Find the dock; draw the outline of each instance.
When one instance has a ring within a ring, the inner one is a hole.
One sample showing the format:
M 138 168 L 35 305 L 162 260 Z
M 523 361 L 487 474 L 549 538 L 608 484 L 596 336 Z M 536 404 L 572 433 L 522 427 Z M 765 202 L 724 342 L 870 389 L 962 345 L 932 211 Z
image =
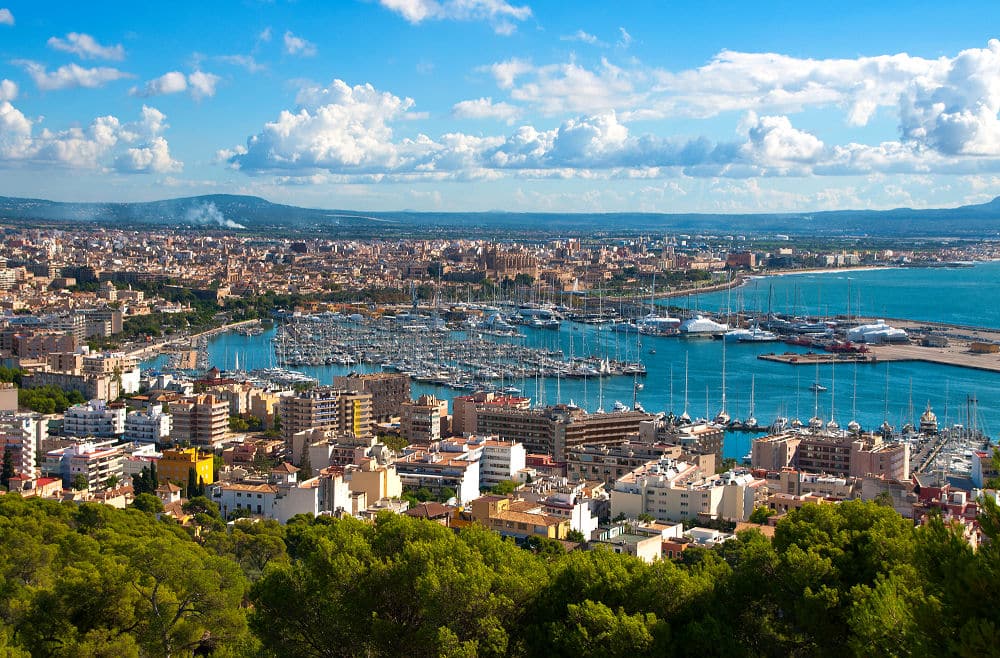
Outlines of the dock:
M 790 365 L 808 365 L 842 363 L 874 363 L 883 360 L 872 353 L 818 353 L 810 352 L 804 353 L 786 352 L 779 354 L 775 353 L 761 354 L 756 357 L 761 360 L 783 363 Z

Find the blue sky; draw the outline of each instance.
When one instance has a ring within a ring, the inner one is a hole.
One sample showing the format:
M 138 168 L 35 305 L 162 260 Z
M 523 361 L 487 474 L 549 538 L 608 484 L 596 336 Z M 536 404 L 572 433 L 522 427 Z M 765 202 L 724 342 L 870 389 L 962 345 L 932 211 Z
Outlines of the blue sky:
M 1000 4 L 976 2 L 841 2 L 833 9 L 803 2 L 574 2 L 515 0 L 362 0 L 205 3 L 31 2 L 0 1 L 0 194 L 67 200 L 145 200 L 208 193 L 245 193 L 305 206 L 358 209 L 712 212 L 951 206 L 984 201 L 1000 194 Z

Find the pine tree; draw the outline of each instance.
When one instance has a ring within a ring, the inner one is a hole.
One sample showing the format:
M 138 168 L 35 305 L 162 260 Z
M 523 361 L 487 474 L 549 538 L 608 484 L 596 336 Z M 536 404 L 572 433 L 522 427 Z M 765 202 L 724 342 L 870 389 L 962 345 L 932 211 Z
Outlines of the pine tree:
M 187 498 L 190 499 L 199 495 L 198 490 L 198 483 L 197 474 L 194 467 L 189 468 L 187 490 Z
M 300 458 L 300 465 L 299 480 L 306 480 L 313 477 L 313 471 L 309 454 L 309 447 L 308 442 L 303 442 L 303 445 Z
M 151 463 L 149 469 L 149 493 L 155 493 L 156 490 L 159 484 L 158 480 L 158 476 L 156 463 L 155 461 Z
M 4 488 L 9 489 L 10 479 L 16 475 L 13 457 L 13 453 L 11 450 L 5 449 L 3 453 L 2 468 L 0 471 L 0 483 Z

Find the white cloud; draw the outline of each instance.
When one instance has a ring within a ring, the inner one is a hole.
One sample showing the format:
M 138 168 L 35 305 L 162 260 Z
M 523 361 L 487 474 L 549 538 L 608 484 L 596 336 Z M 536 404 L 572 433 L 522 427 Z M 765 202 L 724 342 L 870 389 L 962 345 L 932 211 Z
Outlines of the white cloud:
M 517 58 L 513 58 L 502 62 L 495 63 L 486 68 L 492 75 L 501 89 L 509 89 L 513 88 L 517 77 L 533 71 L 535 67 L 527 60 Z
M 629 32 L 623 27 L 619 27 L 620 38 L 617 44 L 617 46 L 623 49 L 627 49 L 632 44 L 633 38 Z
M 761 164 L 782 167 L 787 166 L 815 164 L 823 153 L 824 147 L 823 142 L 811 134 L 794 128 L 787 116 L 768 116 L 758 117 L 751 112 L 747 120 L 749 141 L 746 146 L 750 153 L 750 159 Z
M 504 0 L 378 0 L 382 6 L 397 13 L 410 23 L 416 24 L 429 20 L 482 21 L 489 22 L 497 34 L 509 35 L 516 31 L 515 21 L 524 21 L 532 15 L 531 8 L 526 5 L 519 6 L 510 4 Z
M 964 50 L 942 67 L 937 67 L 936 76 L 925 75 L 914 78 L 900 98 L 901 128 L 904 139 L 928 145 L 946 155 L 1000 155 L 1000 41 L 994 39 L 989 41 L 987 48 Z
M 261 31 L 258 35 L 257 40 L 260 42 L 270 42 L 272 38 L 272 29 L 269 25 Z
M 314 44 L 302 38 L 296 36 L 290 31 L 284 32 L 284 49 L 287 54 L 307 57 L 311 57 L 317 55 L 317 48 Z
M 0 165 L 27 164 L 89 169 L 102 169 L 110 165 L 121 171 L 140 173 L 177 171 L 183 165 L 170 157 L 167 141 L 158 134 L 165 128 L 165 116 L 154 108 L 144 106 L 139 121 L 124 124 L 115 116 L 96 117 L 86 128 L 72 127 L 58 132 L 41 127 L 41 119 L 30 119 L 5 100 L 0 103 Z
M 137 88 L 130 90 L 130 95 L 145 97 L 178 93 L 186 91 L 188 86 L 187 77 L 183 73 L 176 71 L 172 71 L 147 82 L 141 89 Z
M 492 98 L 485 97 L 477 99 L 461 101 L 453 106 L 452 113 L 455 117 L 475 119 L 494 119 L 512 123 L 520 114 L 520 110 L 516 107 L 504 102 L 494 102 Z
M 220 76 L 210 73 L 199 71 L 195 71 L 188 76 L 192 96 L 197 100 L 208 97 L 214 96 L 217 84 L 221 80 Z
M 0 8 L 0 25 L 6 25 L 13 26 L 15 22 L 14 16 L 10 10 L 6 8 Z
M 576 32 L 570 35 L 559 36 L 561 41 L 576 41 L 594 45 L 602 45 L 599 39 L 594 35 L 588 33 L 579 28 Z
M 0 83 L 0 101 L 11 101 L 16 99 L 18 92 L 18 86 L 12 81 L 4 78 Z
M 113 46 L 103 46 L 91 36 L 86 34 L 71 32 L 63 39 L 53 36 L 47 42 L 49 47 L 60 51 L 75 54 L 83 59 L 99 59 L 117 61 L 122 61 L 125 57 L 125 49 L 120 43 Z
M 144 97 L 173 94 L 188 91 L 195 100 L 214 96 L 216 87 L 221 77 L 211 73 L 196 71 L 188 75 L 178 71 L 172 71 L 149 81 L 140 88 L 136 86 L 129 90 L 130 95 Z
M 18 60 L 14 62 L 23 66 L 38 88 L 44 91 L 57 90 L 81 87 L 86 88 L 100 88 L 111 82 L 122 79 L 134 77 L 130 74 L 114 68 L 105 67 L 85 68 L 73 63 L 62 66 L 52 72 L 48 72 L 43 64 L 27 60 Z
M 144 146 L 129 148 L 115 159 L 114 166 L 118 171 L 128 173 L 170 173 L 182 170 L 182 165 L 171 157 L 167 140 L 162 137 L 156 137 Z
M 392 169 L 398 166 L 408 145 L 394 143 L 388 122 L 405 114 L 413 105 L 412 99 L 402 99 L 391 94 L 379 92 L 370 85 L 350 86 L 336 79 L 328 88 L 307 88 L 300 91 L 298 101 L 301 107 L 297 112 L 283 111 L 276 121 L 266 124 L 261 132 L 249 139 L 245 147 L 223 154 L 234 165 L 249 171 L 291 169 L 300 169 L 304 171 L 349 169 L 359 171 Z
M 257 62 L 253 56 L 249 55 L 223 55 L 215 57 L 216 60 L 224 63 L 242 67 L 251 73 L 257 73 L 266 70 L 266 66 Z

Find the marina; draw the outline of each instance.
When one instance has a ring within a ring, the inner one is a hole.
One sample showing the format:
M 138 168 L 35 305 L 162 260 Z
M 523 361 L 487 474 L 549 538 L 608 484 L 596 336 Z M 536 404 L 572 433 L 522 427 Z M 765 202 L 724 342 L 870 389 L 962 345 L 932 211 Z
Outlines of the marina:
M 431 393 L 447 399 L 466 389 L 450 387 L 451 382 L 519 391 L 537 404 L 574 403 L 592 412 L 619 402 L 630 409 L 636 403 L 649 412 L 686 413 L 693 418 L 714 419 L 724 407 L 737 429 L 768 428 L 778 419 L 806 419 L 814 412 L 815 394 L 825 397 L 820 414 L 855 421 L 868 430 L 887 423 L 898 429 L 919 423 L 920 411 L 929 403 L 944 428 L 967 422 L 964 401 L 969 394 L 977 397 L 977 427 L 990 435 L 1000 414 L 1000 376 L 995 372 L 928 360 L 892 360 L 888 352 L 925 349 L 913 344 L 869 347 L 875 360 L 855 363 L 851 354 L 822 352 L 806 345 L 786 344 L 776 351 L 774 342 L 737 342 L 642 334 L 618 330 L 610 323 L 575 322 L 565 317 L 557 330 L 512 324 L 502 333 L 463 327 L 461 331 L 440 327 L 427 312 L 424 329 L 404 329 L 399 325 L 378 329 L 378 322 L 351 323 L 331 318 L 319 322 L 301 320 L 282 325 L 302 334 L 304 341 L 322 345 L 324 358 L 300 352 L 301 365 L 284 365 L 326 385 L 334 376 L 353 372 L 377 372 L 398 366 L 419 376 L 413 378 L 413 394 Z M 282 339 L 274 326 L 255 336 L 229 332 L 208 338 L 205 350 L 207 360 L 225 370 L 233 370 L 238 359 L 242 370 L 277 368 L 282 360 L 294 359 L 288 338 Z M 727 432 L 725 456 L 741 459 L 760 430 Z M 477 377 L 475 368 L 461 365 L 479 350 L 502 366 L 493 378 Z M 647 374 L 610 374 L 595 376 L 583 367 L 599 369 L 601 361 L 641 364 Z M 907 324 L 891 322 L 908 330 L 957 317 L 970 317 L 967 309 L 944 307 L 935 319 Z M 851 276 L 883 279 L 890 275 L 949 274 L 947 269 L 854 272 Z M 811 373 L 761 356 L 786 352 L 819 370 Z M 436 355 L 428 363 L 444 362 L 448 372 L 425 369 L 405 353 L 421 351 Z M 988 278 L 998 269 L 994 262 L 960 270 L 964 277 L 976 272 Z M 841 274 L 809 275 L 810 286 L 800 285 L 802 296 L 812 295 L 818 280 L 838 278 Z M 965 328 L 949 329 L 954 335 L 985 339 L 989 334 Z M 377 342 L 400 345 L 398 354 L 374 348 Z M 819 393 L 808 390 L 813 383 L 829 388 L 835 376 L 837 389 Z M 884 292 L 904 298 L 911 293 L 892 284 Z M 325 326 L 326 338 L 312 340 L 313 324 Z M 145 362 L 145 366 L 166 365 L 165 356 Z M 575 366 L 581 377 L 566 376 Z M 745 425 L 747 418 L 757 419 L 757 425 Z M 712 308 L 710 303 L 698 301 L 700 308 Z M 726 376 L 721 373 L 725 348 Z M 552 366 L 554 376 L 540 374 Z M 875 281 L 864 287 L 879 290 Z M 993 360 L 997 355 L 974 355 Z M 435 358 L 445 348 L 444 359 Z

